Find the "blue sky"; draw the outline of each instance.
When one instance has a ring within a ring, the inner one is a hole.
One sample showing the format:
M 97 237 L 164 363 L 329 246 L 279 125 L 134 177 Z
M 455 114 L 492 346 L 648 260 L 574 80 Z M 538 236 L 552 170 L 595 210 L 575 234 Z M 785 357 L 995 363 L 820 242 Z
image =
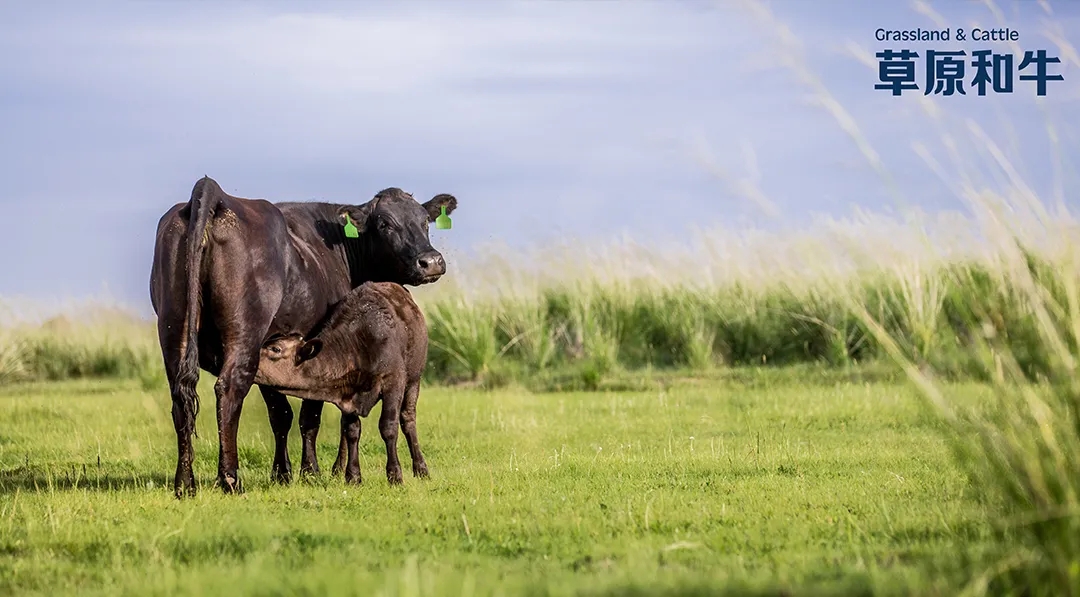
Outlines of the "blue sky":
M 918 107 L 916 98 L 874 90 L 875 68 L 856 59 L 850 44 L 869 54 L 887 47 L 1013 50 L 1005 44 L 888 44 L 874 41 L 875 28 L 933 27 L 933 20 L 906 2 L 772 0 L 765 3 L 631 0 L 518 2 L 180 2 L 12 2 L 0 4 L 0 205 L 2 212 L 0 296 L 55 299 L 108 293 L 144 311 L 156 221 L 175 202 L 186 200 L 196 179 L 207 173 L 232 194 L 270 199 L 362 202 L 387 186 L 400 186 L 422 199 L 448 191 L 461 201 L 452 232 L 432 231 L 436 245 L 457 256 L 478 243 L 536 244 L 561 236 L 604 239 L 624 232 L 641 243 L 677 238 L 693 225 L 797 226 L 814 213 L 845 215 L 854 207 L 897 209 L 891 191 L 790 64 L 803 64 L 850 114 L 887 167 L 904 202 L 931 210 L 963 207 L 911 150 L 914 140 L 939 148 L 942 130 L 964 131 L 970 119 L 1006 149 L 1040 193 L 1053 195 L 1046 119 L 1054 121 L 1066 160 L 1065 189 L 1075 189 L 1080 68 L 1066 56 L 1051 68 L 1066 75 L 1040 103 L 1026 81 L 1011 96 L 930 97 L 946 115 L 935 125 Z M 1043 33 L 1048 28 L 1080 47 L 1080 2 L 1050 2 L 1051 15 L 1035 0 L 1000 3 L 997 17 L 984 2 L 929 2 L 951 27 L 1000 24 L 1018 30 L 1021 49 L 1058 49 Z M 749 182 L 768 198 L 767 206 L 740 193 Z M 784 45 L 781 26 L 798 39 L 799 47 Z M 752 8 L 767 5 L 771 18 Z

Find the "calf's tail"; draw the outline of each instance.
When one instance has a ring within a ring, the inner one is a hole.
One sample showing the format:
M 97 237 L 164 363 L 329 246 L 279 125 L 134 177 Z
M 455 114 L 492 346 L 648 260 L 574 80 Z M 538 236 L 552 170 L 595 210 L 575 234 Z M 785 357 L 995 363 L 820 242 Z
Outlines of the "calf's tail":
M 186 252 L 186 313 L 184 323 L 185 346 L 178 368 L 177 381 L 178 392 L 182 400 L 190 430 L 195 434 L 195 420 L 199 411 L 199 399 L 195 388 L 199 379 L 198 336 L 202 303 L 202 263 L 208 239 L 209 223 L 220 199 L 221 190 L 217 183 L 208 177 L 203 177 L 194 186 L 188 207 L 189 215 Z

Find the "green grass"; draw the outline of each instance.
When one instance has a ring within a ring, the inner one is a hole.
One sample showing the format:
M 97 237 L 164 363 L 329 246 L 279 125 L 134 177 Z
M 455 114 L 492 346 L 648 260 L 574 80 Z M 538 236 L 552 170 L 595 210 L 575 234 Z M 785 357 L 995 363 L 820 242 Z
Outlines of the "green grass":
M 365 421 L 362 449 L 363 486 L 351 487 L 326 477 L 282 487 L 268 481 L 273 441 L 258 391 L 248 396 L 239 437 L 244 495 L 224 496 L 212 486 L 217 456 L 213 408 L 200 415 L 195 464 L 201 492 L 194 500 L 176 501 L 170 489 L 175 453 L 167 393 L 134 382 L 89 381 L 11 385 L 0 390 L 0 593 L 39 594 L 470 594 L 655 594 L 659 592 L 772 591 L 798 587 L 796 594 L 953 593 L 966 560 L 993 546 L 983 507 L 952 458 L 938 419 L 927 411 L 909 385 L 760 371 L 751 375 L 717 375 L 705 380 L 671 378 L 650 389 L 586 393 L 534 393 L 514 387 L 496 390 L 426 387 L 419 407 L 420 438 L 433 474 L 428 482 L 407 477 L 404 487 L 390 488 L 383 475 L 384 451 L 371 417 Z M 328 407 L 319 444 L 321 464 L 328 469 L 337 448 L 337 413 Z M 976 406 L 987 402 L 990 387 L 968 384 L 949 387 L 960 402 Z M 211 380 L 203 376 L 201 394 L 211 397 Z M 298 458 L 298 433 L 293 430 L 291 454 Z
M 806 61 L 807 53 L 762 2 L 745 6 L 774 42 L 780 60 L 847 136 L 904 211 L 900 217 L 870 214 L 781 233 L 718 227 L 667 248 L 650 239 L 593 247 L 576 241 L 525 253 L 502 249 L 452 263 L 445 279 L 414 291 L 427 317 L 431 345 L 420 414 L 421 436 L 435 478 L 391 490 L 381 478 L 381 444 L 369 429 L 364 441 L 364 488 L 323 479 L 282 488 L 268 483 L 272 440 L 261 399 L 249 398 L 239 449 L 248 494 L 227 498 L 206 485 L 195 501 L 176 502 L 169 488 L 175 450 L 159 350 L 151 323 L 118 316 L 90 322 L 82 312 L 39 325 L 0 321 L 0 593 L 157 594 L 554 594 L 763 593 L 1080 595 L 1080 249 L 1075 218 L 1064 206 L 1077 195 L 1062 111 L 1045 110 L 1053 181 L 1025 180 L 1025 155 L 945 104 L 918 103 L 935 135 L 888 139 L 897 148 L 908 144 L 965 207 L 965 213 L 927 216 L 904 209 L 898 178 Z M 203 483 L 213 478 L 217 461 L 213 408 L 201 417 L 197 469 Z M 326 468 L 337 445 L 336 414 L 328 409 L 319 450 Z M 741 199 L 769 203 L 753 179 L 731 181 Z M 1077 54 L 1060 33 L 1046 31 L 1065 57 Z M 1055 197 L 1033 196 L 1050 181 Z M 200 394 L 212 402 L 208 379 Z
M 675 370 L 706 374 L 719 367 L 758 365 L 808 365 L 844 368 L 870 361 L 886 365 L 894 362 L 850 307 L 852 302 L 865 306 L 910 357 L 953 379 L 988 380 L 988 372 L 972 356 L 983 320 L 1007 335 L 1008 345 L 1031 380 L 1047 375 L 1054 347 L 1044 342 L 1028 302 L 1011 283 L 998 281 L 1009 272 L 978 261 L 931 266 L 919 272 L 925 286 L 914 290 L 908 277 L 896 272 L 880 272 L 850 281 L 823 280 L 808 290 L 797 291 L 781 279 L 772 285 L 752 290 L 739 285 L 710 288 L 593 282 L 545 287 L 521 296 L 469 298 L 452 291 L 420 292 L 431 343 L 425 381 L 439 383 L 478 383 L 494 387 L 514 381 L 534 389 L 599 388 L 607 378 L 627 372 Z M 153 324 L 108 312 L 108 318 L 60 317 L 40 326 L 0 328 L 0 383 L 87 378 L 138 379 L 148 387 L 164 387 L 165 379 Z M 1031 268 L 1061 305 L 1064 262 L 1030 254 Z

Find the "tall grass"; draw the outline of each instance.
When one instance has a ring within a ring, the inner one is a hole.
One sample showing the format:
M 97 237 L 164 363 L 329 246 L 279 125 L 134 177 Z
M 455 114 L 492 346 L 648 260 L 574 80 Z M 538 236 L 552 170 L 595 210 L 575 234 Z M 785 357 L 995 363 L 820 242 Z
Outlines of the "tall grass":
M 1080 249 L 1075 221 L 1068 211 L 1063 138 L 1044 102 L 1033 105 L 1046 117 L 1056 209 L 1036 193 L 1034 182 L 1023 175 L 1023 157 L 1013 135 L 1012 151 L 1004 148 L 973 119 L 946 113 L 944 106 L 916 94 L 917 106 L 939 132 L 942 145 L 936 150 L 915 139 L 911 147 L 972 212 L 971 235 L 984 241 L 982 263 L 956 263 L 929 276 L 924 268 L 903 269 L 873 293 L 850 293 L 846 305 L 874 342 L 877 356 L 886 355 L 902 367 L 927 399 L 927 406 L 947 422 L 951 444 L 995 520 L 1001 521 L 1001 559 L 992 563 L 977 562 L 967 594 L 1077 595 L 1080 589 L 1080 382 L 1077 378 L 1080 337 Z M 776 38 L 782 60 L 847 135 L 890 190 L 900 196 L 895 180 L 852 116 L 808 67 L 802 45 L 762 2 L 746 2 L 752 13 Z M 940 374 L 960 370 L 993 383 L 995 400 L 989 409 L 962 409 L 939 380 Z M 1047 25 L 1043 34 L 1056 47 L 1066 66 L 1080 67 L 1080 57 L 1060 26 Z M 915 10 L 941 27 L 949 25 L 926 1 L 915 0 Z M 1004 12 L 992 1 L 987 1 L 988 18 L 1005 27 Z M 870 68 L 877 68 L 868 51 L 848 45 Z M 1038 8 L 1051 16 L 1050 3 L 1040 2 Z M 1008 50 L 1022 54 L 1020 45 L 1013 42 Z
M 57 315 L 41 323 L 10 324 L 0 329 L 0 384 L 22 381 L 42 381 L 102 377 L 140 379 L 149 387 L 165 383 L 160 351 L 152 323 L 136 318 L 124 311 L 90 305 L 66 314 Z
M 1080 332 L 1080 278 L 1075 245 L 1069 255 L 1053 262 L 1039 259 L 1013 238 L 1003 238 L 1000 247 L 1008 266 L 990 275 L 982 271 L 956 270 L 956 286 L 969 288 L 967 293 L 948 297 L 948 317 L 965 329 L 967 362 L 993 384 L 996 399 L 989 409 L 963 409 L 951 400 L 948 388 L 935 379 L 933 369 L 921 368 L 913 357 L 910 342 L 887 329 L 882 319 L 855 302 L 853 308 L 882 349 L 901 365 L 922 390 L 928 405 L 949 424 L 951 443 L 960 462 L 965 466 L 974 485 L 1000 521 L 1002 551 L 998 562 L 978 572 L 968 589 L 968 594 L 1076 595 L 1080 590 L 1080 379 L 1076 378 Z
M 478 292 L 479 282 L 468 293 L 454 286 L 466 283 L 449 277 L 445 288 L 420 288 L 415 292 L 429 322 L 429 383 L 528 381 L 553 370 L 574 373 L 588 386 L 595 386 L 608 374 L 647 369 L 670 369 L 692 374 L 722 367 L 769 366 L 810 363 L 825 367 L 848 367 L 871 361 L 892 361 L 852 304 L 862 305 L 902 348 L 905 357 L 953 378 L 991 379 L 976 355 L 981 348 L 983 322 L 972 324 L 968 312 L 985 313 L 1014 353 L 1018 368 L 1032 381 L 1049 376 L 1057 349 L 1046 342 L 1020 290 L 998 291 L 1013 284 L 1004 262 L 974 256 L 958 261 L 943 259 L 918 265 L 865 266 L 853 273 L 823 273 L 815 280 L 779 274 L 771 283 L 740 276 L 704 284 L 670 275 L 667 279 L 614 278 L 610 275 L 583 276 L 561 283 L 553 280 L 508 292 Z M 132 377 L 154 383 L 163 380 L 160 352 L 152 323 L 118 312 L 85 310 L 39 323 L 0 328 L 0 382 L 91 377 Z M 1067 263 L 1052 255 L 1028 252 L 1042 283 L 1062 294 Z M 784 252 L 779 234 L 775 244 Z

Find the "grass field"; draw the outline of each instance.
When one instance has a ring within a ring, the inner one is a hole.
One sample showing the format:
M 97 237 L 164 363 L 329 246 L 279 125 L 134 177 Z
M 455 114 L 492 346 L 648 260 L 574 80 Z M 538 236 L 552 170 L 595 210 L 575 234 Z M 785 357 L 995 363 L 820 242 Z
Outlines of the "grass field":
M 246 494 L 227 497 L 212 488 L 217 456 L 212 407 L 200 415 L 196 467 L 201 490 L 196 500 L 177 501 L 170 490 L 175 451 L 167 394 L 131 381 L 81 381 L 7 386 L 0 391 L 0 594 L 327 594 L 448 595 L 610 593 L 654 594 L 661 589 L 686 591 L 802 588 L 797 592 L 952 593 L 967 556 L 989 547 L 990 530 L 979 504 L 950 454 L 939 427 L 907 385 L 807 370 L 800 375 L 762 370 L 746 375 L 634 380 L 638 389 L 600 393 L 535 393 L 513 388 L 489 391 L 430 387 L 422 393 L 419 412 L 421 441 L 433 474 L 427 482 L 407 477 L 404 487 L 392 488 L 385 482 L 383 444 L 369 423 L 362 438 L 363 486 L 356 488 L 326 477 L 282 487 L 269 482 L 272 439 L 258 390 L 249 395 L 242 420 L 240 451 Z M 321 463 L 327 470 L 337 450 L 337 414 L 329 407 L 319 442 Z M 973 406 L 985 402 L 989 387 L 969 384 L 950 388 Z M 212 397 L 211 383 L 204 374 L 200 391 Z M 298 434 L 293 431 L 292 456 L 298 460 Z
M 0 327 L 0 592 L 26 594 L 628 594 L 746 592 L 769 594 L 955 594 L 1080 595 L 1080 246 L 1067 219 L 1043 229 L 1049 248 L 1002 230 L 986 253 L 962 260 L 895 261 L 894 265 L 807 280 L 778 274 L 771 283 L 754 285 L 746 278 L 698 287 L 677 278 L 587 278 L 479 295 L 453 284 L 419 293 L 432 344 L 419 413 L 421 441 L 434 477 L 391 490 L 383 478 L 383 447 L 369 418 L 363 445 L 364 487 L 324 479 L 281 487 L 269 483 L 272 439 L 259 392 L 248 397 L 240 437 L 241 473 L 248 493 L 228 498 L 208 484 L 217 475 L 212 379 L 204 373 L 196 467 L 202 490 L 194 501 L 177 502 L 171 488 L 176 453 L 166 386 L 152 323 L 107 310 Z M 337 414 L 328 408 L 320 442 L 325 470 L 337 447 Z M 293 463 L 299 460 L 298 432 L 293 431 Z
M 383 478 L 384 452 L 372 417 L 364 422 L 361 488 L 325 476 L 278 487 L 269 481 L 273 438 L 257 389 L 247 398 L 239 438 L 244 495 L 226 496 L 212 486 L 218 458 L 211 377 L 203 373 L 196 457 L 197 498 L 178 502 L 171 492 L 176 450 L 161 356 L 151 322 L 97 307 L 31 315 L 0 300 L 0 594 L 460 595 L 861 594 L 1080 596 L 1080 226 L 1067 206 L 1075 201 L 1075 137 L 1047 112 L 1047 149 L 1056 173 L 1046 186 L 1026 178 L 1024 160 L 1045 158 L 994 137 L 962 111 L 917 98 L 907 108 L 924 116 L 935 133 L 887 140 L 912 149 L 965 207 L 964 214 L 867 214 L 782 232 L 715 228 L 670 248 L 644 241 L 540 247 L 535 253 L 499 248 L 451 262 L 446 279 L 416 290 L 432 340 L 417 424 L 432 478 L 391 489 Z M 849 113 L 811 71 L 805 53 L 762 2 L 749 7 L 776 36 L 778 56 L 904 204 L 896 180 L 911 171 L 887 167 Z M 319 444 L 322 467 L 328 471 L 337 449 L 338 414 L 327 407 Z M 751 181 L 734 180 L 734 193 L 750 202 L 766 197 Z M 290 451 L 297 470 L 300 440 L 294 423 Z M 1062 57 L 1078 54 L 1058 39 Z

